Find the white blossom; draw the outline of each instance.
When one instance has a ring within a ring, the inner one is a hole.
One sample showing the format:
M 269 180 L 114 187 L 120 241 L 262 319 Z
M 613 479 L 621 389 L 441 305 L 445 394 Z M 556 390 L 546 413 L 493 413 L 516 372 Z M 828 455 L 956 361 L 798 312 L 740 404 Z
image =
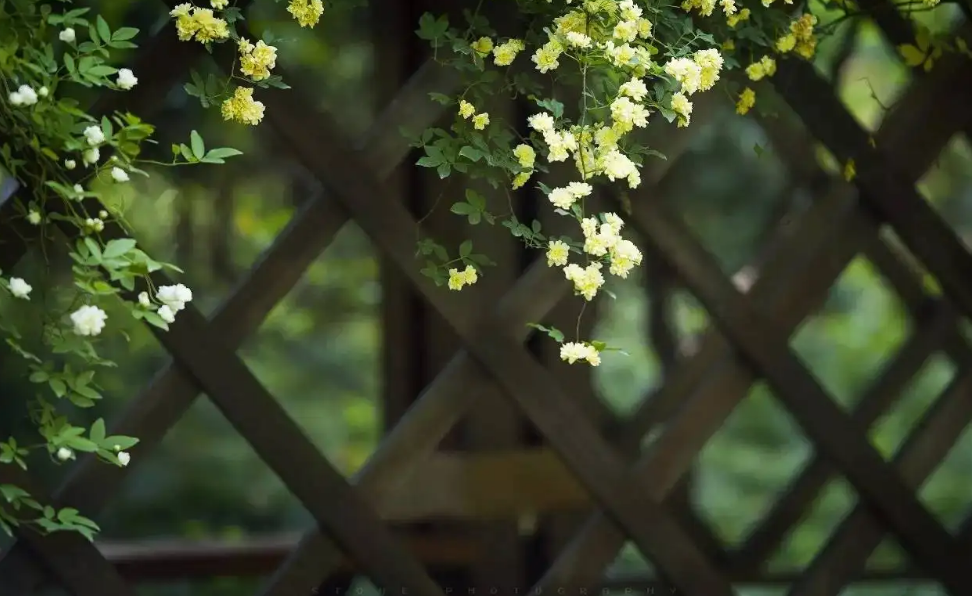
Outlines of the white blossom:
M 161 319 L 165 322 L 170 324 L 175 322 L 175 314 L 170 306 L 164 303 L 157 311 L 157 313 Z
M 66 28 L 59 33 L 59 39 L 63 42 L 68 43 L 72 43 L 76 41 L 76 31 L 72 28 Z
M 85 129 L 83 133 L 89 145 L 93 147 L 99 145 L 105 141 L 105 136 L 101 126 L 90 126 Z
M 134 74 L 132 70 L 127 68 L 123 68 L 118 71 L 118 77 L 116 82 L 119 88 L 126 90 L 130 90 L 138 83 L 138 79 Z
M 69 316 L 74 325 L 74 331 L 77 335 L 84 336 L 97 336 L 104 330 L 107 315 L 103 310 L 96 306 L 88 305 L 84 305 Z
M 83 153 L 82 158 L 86 165 L 91 165 L 95 164 L 99 161 L 100 157 L 100 151 L 97 147 L 93 147 L 88 149 Z
M 9 280 L 9 289 L 12 295 L 15 297 L 23 299 L 29 299 L 29 295 L 33 288 L 21 278 L 14 277 Z
M 115 182 L 122 183 L 130 181 L 129 174 L 122 169 L 118 167 L 114 167 L 111 171 L 111 176 Z
M 184 308 L 186 303 L 191 302 L 193 297 L 191 290 L 183 284 L 179 284 L 172 286 L 163 286 L 159 288 L 155 297 L 165 305 L 169 306 L 173 313 L 179 312 Z

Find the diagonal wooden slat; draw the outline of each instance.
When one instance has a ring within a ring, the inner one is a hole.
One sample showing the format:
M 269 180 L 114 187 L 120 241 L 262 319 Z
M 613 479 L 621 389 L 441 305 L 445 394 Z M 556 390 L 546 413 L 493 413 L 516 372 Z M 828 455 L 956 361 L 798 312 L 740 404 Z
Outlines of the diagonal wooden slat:
M 913 115 L 928 113 L 927 97 L 949 93 L 953 83 L 951 76 L 944 76 L 939 72 L 910 87 L 875 136 L 877 144 L 886 148 L 896 159 L 895 164 L 912 182 L 916 182 L 939 151 L 937 143 L 947 138 L 948 133 L 940 131 L 929 134 L 926 121 Z M 763 518 L 734 557 L 734 564 L 748 569 L 760 565 L 781 542 L 787 533 L 805 512 L 829 476 L 824 461 L 817 457 L 810 465 L 776 502 L 768 515 Z M 869 425 L 889 406 L 897 392 L 923 360 L 918 352 L 911 359 L 902 354 L 888 367 L 887 371 L 862 399 L 858 406 L 867 410 L 859 413 L 862 423 Z M 878 237 L 878 227 L 862 212 L 852 234 L 863 239 L 865 252 L 886 251 L 888 245 Z M 913 313 L 917 314 L 926 305 L 923 294 L 915 296 L 900 294 L 902 289 L 898 283 L 899 293 Z M 954 114 L 947 109 L 965 109 L 948 103 L 937 110 L 938 119 L 949 122 Z M 916 133 L 931 139 L 927 142 L 914 143 Z M 875 262 L 880 271 L 882 263 Z M 896 263 L 892 257 L 892 266 Z
M 584 531 L 587 537 L 578 539 L 571 547 L 571 554 L 557 562 L 544 581 L 546 585 L 554 585 L 564 577 L 581 576 L 593 579 L 611 561 L 624 541 L 603 518 L 598 521 L 591 520 Z M 920 120 L 900 117 L 897 112 L 890 117 L 877 136 L 879 143 L 900 151 L 911 149 L 907 161 L 901 163 L 915 179 L 920 176 L 921 164 L 928 164 L 937 152 L 937 147 L 930 145 L 915 146 L 907 144 L 908 131 L 924 126 Z M 633 418 L 661 419 L 669 416 L 665 409 L 683 401 L 680 396 L 688 392 L 687 388 L 675 389 L 674 381 L 662 389 L 662 395 L 641 406 Z M 884 246 L 876 237 L 876 229 L 865 216 L 852 214 L 854 223 L 849 224 L 841 238 L 844 244 L 850 242 L 850 252 L 837 254 L 852 254 L 872 244 L 868 238 Z M 802 319 L 805 312 L 797 309 L 789 319 L 779 319 L 776 323 L 784 329 L 793 329 Z M 851 199 L 849 189 L 839 181 L 828 196 L 837 201 L 837 192 L 846 205 Z M 678 377 L 688 383 L 712 376 L 699 367 L 696 372 Z M 936 76 L 928 84 L 936 90 L 945 90 L 951 83 L 949 78 Z M 745 367 L 740 373 L 750 381 L 740 383 L 740 399 L 756 379 Z M 813 267 L 794 267 L 794 261 L 776 260 L 778 264 L 788 270 L 813 270 Z M 913 108 L 917 100 L 911 92 L 899 104 L 906 108 Z M 741 559 L 738 555 L 733 558 L 734 565 L 745 565 L 747 560 L 745 554 Z M 733 387 L 731 383 L 724 381 L 715 384 L 722 388 Z M 733 348 L 724 344 L 724 353 L 731 357 Z M 672 447 L 667 446 L 659 449 L 670 457 Z M 763 559 L 757 555 L 747 559 L 754 564 Z M 795 508 L 790 507 L 786 512 L 799 518 Z M 784 523 L 778 533 L 783 534 L 790 524 Z M 779 538 L 766 535 L 768 543 Z M 757 288 L 764 287 L 763 282 L 757 281 Z M 644 457 L 639 464 L 648 465 Z M 692 362 L 700 362 L 698 354 Z M 769 270 L 763 274 L 774 277 Z M 825 283 L 829 286 L 832 278 L 828 278 Z M 667 394 L 671 399 L 659 399 Z M 640 424 L 648 428 L 646 420 Z M 900 114 L 907 114 L 909 110 L 903 110 Z M 773 529 L 780 528 L 777 521 Z M 664 437 L 660 440 L 659 447 L 663 444 Z M 783 288 L 789 284 L 778 284 Z M 651 475 L 657 479 L 657 472 Z M 880 266 L 880 261 L 874 263 Z
M 393 499 L 393 491 L 409 477 L 418 459 L 416 449 L 431 453 L 462 413 L 466 413 L 481 393 L 477 388 L 493 382 L 473 361 L 467 352 L 461 351 L 412 406 L 405 416 L 355 477 L 355 482 L 365 494 L 377 501 Z M 514 287 L 500 306 L 497 316 L 500 322 L 498 328 L 504 328 L 521 343 L 528 335 L 527 323 L 542 319 L 568 291 L 567 285 L 559 273 L 538 262 L 529 271 Z M 263 593 L 269 595 L 305 593 L 321 583 L 340 561 L 340 552 L 315 528 L 305 535 L 292 555 L 269 582 Z M 667 163 L 644 174 L 644 184 L 658 184 L 675 160 L 673 156 Z M 435 412 L 439 406 L 433 406 L 441 400 L 451 400 L 457 405 L 453 412 L 446 411 L 436 419 L 421 414 L 426 411 Z M 410 85 L 398 97 L 414 93 L 425 98 L 427 85 Z M 473 389 L 452 390 L 454 376 L 465 377 L 466 386 Z M 411 450 L 410 462 L 403 461 L 401 454 L 407 445 Z M 622 448 L 636 450 L 637 442 L 632 442 Z M 462 369 L 454 367 L 457 362 L 462 363 Z
M 900 170 L 895 169 L 885 150 L 879 145 L 875 148 L 870 146 L 868 136 L 842 105 L 832 90 L 809 63 L 788 59 L 780 62 L 774 85 L 779 93 L 802 119 L 810 132 L 828 147 L 840 160 L 855 159 L 857 167 L 856 185 L 862 189 L 865 202 L 881 219 L 891 225 L 902 240 L 936 277 L 946 293 L 965 315 L 972 315 L 972 287 L 966 282 L 972 272 L 972 258 L 951 229 L 918 194 Z M 972 117 L 970 110 L 961 111 L 961 107 L 972 103 L 972 85 L 958 85 L 953 92 L 937 98 L 934 109 L 964 115 L 962 119 L 950 122 L 948 127 L 932 126 L 939 118 L 929 118 L 925 130 L 938 130 L 946 138 L 935 146 L 940 148 L 959 127 L 964 127 Z M 942 67 L 959 68 L 943 61 Z
M 646 242 L 667 259 L 710 312 L 717 324 L 762 373 L 780 399 L 793 414 L 810 439 L 839 466 L 854 486 L 887 520 L 907 550 L 942 581 L 943 585 L 957 594 L 972 593 L 972 578 L 965 573 L 964 562 L 957 554 L 954 541 L 871 445 L 800 363 L 788 345 L 788 338 L 746 302 L 723 276 L 714 260 L 690 235 L 683 224 L 668 213 L 664 205 L 646 200 L 644 209 L 634 213 L 635 224 L 646 232 Z
M 393 499 L 396 489 L 407 480 L 425 455 L 432 453 L 445 436 L 483 393 L 491 379 L 467 352 L 460 352 L 450 362 L 409 409 L 353 480 L 363 494 L 376 504 Z M 568 294 L 567 283 L 543 262 L 537 261 L 500 303 L 495 317 L 496 327 L 521 342 L 531 333 L 525 322 L 540 319 Z M 341 562 L 341 552 L 319 529 L 315 528 L 304 536 L 294 552 L 261 592 L 266 596 L 283 596 L 311 591 Z
M 271 248 L 266 251 L 248 277 L 215 314 L 212 326 L 227 345 L 235 348 L 256 329 L 276 303 L 290 290 L 313 260 L 323 251 L 346 221 L 343 210 L 336 209 L 333 203 L 320 198 L 313 198 L 304 204 Z M 386 130 L 396 130 L 406 122 L 431 122 L 437 114 L 437 105 L 427 101 L 425 89 L 435 89 L 450 85 L 455 77 L 450 73 L 430 63 L 418 72 L 409 86 L 410 92 L 400 96 L 378 120 L 364 140 L 364 152 L 376 172 L 383 177 L 394 169 L 408 151 L 407 141 L 399 135 L 389 140 Z M 141 460 L 137 454 L 151 449 L 180 418 L 192 403 L 199 390 L 195 382 L 174 364 L 164 369 L 125 415 L 115 432 L 141 437 L 141 444 L 130 467 L 135 467 Z M 88 512 L 98 511 L 120 484 L 129 468 L 119 469 L 89 461 L 84 461 L 58 494 L 58 498 Z M 42 574 L 27 572 L 28 558 L 19 546 L 0 558 L 0 582 L 14 570 L 21 576 L 30 575 L 29 584 L 38 585 L 42 580 Z
M 759 523 L 732 558 L 734 568 L 758 570 L 782 543 L 785 537 L 807 513 L 836 472 L 826 459 L 818 456 L 801 469 L 797 476 L 777 498 L 770 511 Z M 939 347 L 944 331 L 954 324 L 954 318 L 942 316 L 917 316 L 916 322 L 917 331 L 885 366 L 883 371 L 871 385 L 853 409 L 851 419 L 862 428 L 869 428 L 900 398 L 907 384 L 921 369 L 928 359 Z
M 74 596 L 135 596 L 134 589 L 129 586 L 92 543 L 73 533 L 59 532 L 42 535 L 30 529 L 21 529 L 17 531 L 18 539 L 26 542 L 47 570 Z M 12 464 L 0 465 L 0 484 L 11 484 L 29 492 L 34 499 L 44 505 L 53 505 L 50 501 L 44 499 L 42 490 L 25 471 Z M 27 587 L 21 584 L 3 582 L 3 594 L 9 594 L 15 591 L 27 591 Z
M 642 414 L 646 423 L 653 402 L 663 409 L 681 404 L 661 435 L 646 453 L 639 458 L 632 470 L 633 475 L 651 479 L 652 495 L 661 498 L 672 490 L 704 446 L 748 392 L 757 378 L 749 368 L 739 364 L 731 345 L 716 332 L 704 335 L 699 349 L 692 357 L 678 365 L 670 379 L 655 397 L 634 415 L 632 425 L 638 428 Z M 748 296 L 762 307 L 767 308 L 784 329 L 794 329 L 805 315 L 820 304 L 833 282 L 855 254 L 856 248 L 850 237 L 843 233 L 851 202 L 845 193 L 834 192 L 814 205 L 798 223 L 785 229 L 761 276 L 757 278 Z M 598 580 L 624 544 L 625 537 L 600 511 L 591 516 L 581 531 L 556 561 L 537 587 L 552 588 L 561 585 L 587 585 Z M 632 203 L 636 210 L 645 201 Z
M 712 566 L 668 513 L 654 503 L 641 503 L 626 484 L 623 466 L 618 457 L 586 420 L 584 413 L 551 382 L 547 381 L 549 373 L 521 349 L 512 338 L 497 335 L 493 321 L 481 321 L 476 327 L 459 325 L 454 303 L 416 269 L 411 247 L 420 234 L 417 225 L 402 205 L 390 200 L 383 200 L 383 192 L 357 157 L 315 142 L 318 138 L 341 139 L 340 128 L 322 113 L 311 123 L 295 115 L 310 113 L 309 104 L 292 91 L 267 98 L 269 118 L 281 135 L 289 141 L 299 159 L 327 185 L 338 192 L 359 225 L 386 254 L 451 325 L 468 349 L 496 379 L 549 441 L 596 499 L 632 533 L 632 539 L 651 556 L 674 582 L 689 594 L 732 594 L 729 584 Z
M 972 360 L 966 359 L 959 363 L 960 376 L 925 415 L 894 457 L 894 462 L 907 482 L 917 488 L 927 479 L 957 441 L 972 419 Z M 800 579 L 789 592 L 789 596 L 835 596 L 864 569 L 871 554 L 885 536 L 882 520 L 876 517 L 866 505 L 860 503 L 844 520 Z M 954 313 L 942 303 L 937 304 L 944 317 L 954 319 Z M 968 563 L 969 553 L 965 550 L 963 559 Z
M 355 558 L 377 583 L 387 586 L 400 586 L 430 596 L 442 593 L 429 578 L 419 563 L 395 540 L 370 508 L 356 496 L 342 475 L 336 471 L 236 355 L 221 344 L 208 328 L 208 323 L 194 306 L 188 304 L 180 315 L 181 319 L 166 332 L 156 332 L 160 342 L 196 380 L 226 417 L 291 491 Z M 119 237 L 123 232 L 112 225 L 106 227 L 102 235 L 106 238 Z M 162 275 L 155 274 L 152 282 L 157 286 L 172 283 Z

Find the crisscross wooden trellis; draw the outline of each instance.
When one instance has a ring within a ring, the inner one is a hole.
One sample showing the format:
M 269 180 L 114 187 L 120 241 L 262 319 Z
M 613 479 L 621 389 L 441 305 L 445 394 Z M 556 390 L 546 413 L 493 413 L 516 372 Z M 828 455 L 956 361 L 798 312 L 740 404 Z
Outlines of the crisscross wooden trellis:
M 378 120 L 364 142 L 349 152 L 340 127 L 326 115 L 307 122 L 310 106 L 297 89 L 268 98 L 269 122 L 328 191 L 307 200 L 244 282 L 209 321 L 190 306 L 170 332 L 157 334 L 175 361 L 159 373 L 117 425 L 117 431 L 141 437 L 143 451 L 154 447 L 203 391 L 318 521 L 262 591 L 267 596 L 307 595 L 333 571 L 346 551 L 378 585 L 424 595 L 442 594 L 418 561 L 383 525 L 377 513 L 489 386 L 498 385 L 531 421 L 597 504 L 597 509 L 537 586 L 550 589 L 599 586 L 603 572 L 628 538 L 653 560 L 668 582 L 690 596 L 730 595 L 736 576 L 759 568 L 835 473 L 845 476 L 863 498 L 790 592 L 797 596 L 836 594 L 860 572 L 886 531 L 894 535 L 922 570 L 957 596 L 972 594 L 972 520 L 957 537 L 948 534 L 917 500 L 914 491 L 972 420 L 971 349 L 955 328 L 959 314 L 972 315 L 972 257 L 913 188 L 952 134 L 972 127 L 972 67 L 957 59 L 944 61 L 904 99 L 877 136 L 876 149 L 815 70 L 802 62 L 781 63 L 775 86 L 813 134 L 841 159 L 856 159 L 858 196 L 846 183 L 835 182 L 796 223 L 782 232 L 750 291 L 737 290 L 683 224 L 658 201 L 635 197 L 631 219 L 656 257 L 667 264 L 707 309 L 720 332 L 707 334 L 693 354 L 675 365 L 663 387 L 623 423 L 620 446 L 611 446 L 583 414 L 592 396 L 558 384 L 524 347 L 528 322 L 542 319 L 570 290 L 557 271 L 535 262 L 489 316 L 464 307 L 462 296 L 441 292 L 420 275 L 411 254 L 419 226 L 381 182 L 407 156 L 408 146 L 397 133 L 401 124 L 421 129 L 439 116 L 427 93 L 453 91 L 455 80 L 430 62 L 420 69 Z M 323 457 L 234 352 L 347 221 L 355 221 L 441 315 L 464 345 L 349 484 Z M 664 504 L 700 450 L 758 379 L 765 378 L 821 453 L 796 479 L 740 549 L 719 553 Z M 852 257 L 864 253 L 906 302 L 918 329 L 868 390 L 851 415 L 839 409 L 788 348 L 789 334 L 818 304 Z M 0 586 L 12 594 L 28 592 L 51 578 L 79 596 L 134 594 L 96 547 L 71 534 L 40 538 L 26 532 L 0 562 Z M 936 350 L 944 350 L 961 371 L 890 463 L 867 442 L 866 430 L 891 404 L 924 362 Z M 143 114 L 177 79 L 198 50 L 164 30 L 138 60 L 153 67 L 128 106 Z M 92 513 L 101 509 L 129 471 L 85 462 L 53 498 Z M 878 234 L 886 223 L 944 287 L 945 298 L 927 295 L 895 247 Z M 897 44 L 909 40 L 908 23 L 872 0 L 877 22 Z M 653 447 L 631 464 L 621 453 L 634 453 L 642 435 L 665 424 Z M 39 491 L 23 473 L 4 465 L 0 479 Z M 22 257 L 22 247 L 7 248 L 0 260 L 5 267 Z

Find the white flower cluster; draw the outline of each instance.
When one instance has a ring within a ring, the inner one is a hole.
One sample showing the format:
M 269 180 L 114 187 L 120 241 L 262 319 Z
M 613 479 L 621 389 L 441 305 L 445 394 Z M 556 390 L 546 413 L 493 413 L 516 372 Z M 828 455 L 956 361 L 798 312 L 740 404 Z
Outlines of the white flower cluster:
M 122 451 L 119 445 L 116 445 L 114 449 L 116 458 L 120 466 L 124 467 L 128 466 L 131 461 L 131 456 L 127 451 Z M 56 452 L 56 456 L 59 461 L 64 462 L 75 459 L 77 454 L 71 449 L 67 447 L 60 447 Z
M 186 304 L 192 301 L 193 297 L 192 291 L 186 286 L 181 284 L 170 286 L 161 286 L 156 293 L 155 298 L 160 304 L 155 311 L 161 319 L 167 323 L 174 323 L 176 314 L 180 311 L 184 309 Z M 155 308 L 147 292 L 141 292 L 138 298 L 139 304 L 146 309 L 150 309 Z
M 161 286 L 154 296 L 160 304 L 156 307 L 152 302 L 147 292 L 143 292 L 139 295 L 138 300 L 141 307 L 146 310 L 154 310 L 162 320 L 168 323 L 173 323 L 177 313 L 185 308 L 186 304 L 192 301 L 193 297 L 192 291 L 183 284 L 167 286 Z M 69 315 L 73 328 L 74 333 L 83 337 L 92 337 L 100 335 L 106 326 L 107 314 L 103 309 L 94 305 L 83 305 Z M 13 277 L 2 284 L 13 297 L 29 301 L 33 288 L 23 278 Z

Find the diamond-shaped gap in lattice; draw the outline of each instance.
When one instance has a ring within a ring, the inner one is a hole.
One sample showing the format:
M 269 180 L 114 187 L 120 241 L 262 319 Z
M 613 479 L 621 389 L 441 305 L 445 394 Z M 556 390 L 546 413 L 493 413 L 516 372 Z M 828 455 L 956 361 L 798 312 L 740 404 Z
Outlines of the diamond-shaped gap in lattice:
M 311 517 L 278 477 L 256 454 L 248 443 L 236 431 L 206 395 L 201 395 L 153 451 L 136 455 L 144 459 L 131 472 L 98 521 L 102 524 L 105 541 L 134 540 L 140 541 L 169 540 L 238 543 L 259 535 L 297 532 L 311 523 Z
M 831 468 L 832 474 L 795 527 L 788 532 L 780 547 L 767 561 L 768 569 L 775 571 L 792 571 L 805 569 L 830 538 L 833 533 L 858 502 L 856 492 L 848 482 Z M 872 426 L 870 435 L 880 452 L 888 458 L 895 451 L 930 405 L 946 387 L 955 369 L 946 358 L 939 355 L 931 358 L 909 382 L 903 391 L 898 405 Z M 801 468 L 798 477 L 803 475 L 807 468 Z
M 713 114 L 700 130 L 694 132 L 688 148 L 670 167 L 670 171 L 652 194 L 654 200 L 661 198 L 678 213 L 695 236 L 714 257 L 727 275 L 732 275 L 752 262 L 760 251 L 767 232 L 776 226 L 785 196 L 786 169 L 776 152 L 764 150 L 769 143 L 766 133 L 753 119 L 738 117 L 728 104 L 710 107 Z
M 969 488 L 972 475 L 972 426 L 967 426 L 945 458 L 934 470 L 918 492 L 919 499 L 946 528 L 955 533 L 972 513 L 972 508 L 969 501 Z
M 972 248 L 972 144 L 964 133 L 956 133 L 942 150 L 938 158 L 920 180 L 917 186 L 919 192 L 951 228 L 967 248 Z
M 899 298 L 866 258 L 857 256 L 844 270 L 832 286 L 828 297 L 815 313 L 805 318 L 791 337 L 790 345 L 798 357 L 838 404 L 848 408 L 860 398 L 867 385 L 900 348 L 914 325 Z
M 214 134 L 206 137 L 207 149 L 226 143 L 245 152 L 221 166 L 174 170 L 163 168 L 155 168 L 148 179 L 140 180 L 137 187 L 111 187 L 108 203 L 125 206 L 125 214 L 141 247 L 158 260 L 173 263 L 185 270 L 184 274 L 173 275 L 174 282 L 185 284 L 193 290 L 193 303 L 207 318 L 224 301 L 263 250 L 267 248 L 294 213 L 296 205 L 317 187 L 305 181 L 301 172 L 281 162 L 272 138 L 261 141 L 251 133 L 236 132 L 228 138 Z
M 348 475 L 360 468 L 377 446 L 381 431 L 381 295 L 378 264 L 373 246 L 357 226 L 349 224 L 341 230 L 320 257 L 313 261 L 292 290 L 273 309 L 255 334 L 244 343 L 241 354 L 254 373 L 317 446 L 339 470 Z
M 607 352 L 603 354 L 602 363 L 591 371 L 591 381 L 597 396 L 619 416 L 627 417 L 660 382 L 662 375 L 661 363 L 650 338 L 650 313 L 653 297 L 645 288 L 647 271 L 644 267 L 633 272 L 626 280 L 611 279 L 610 290 L 617 298 L 601 301 L 597 306 L 596 320 L 592 337 L 624 352 Z M 568 299 L 579 307 L 578 299 Z
M 810 457 L 813 448 L 792 417 L 763 382 L 757 382 L 749 391 L 715 435 L 709 441 L 699 454 L 692 497 L 699 516 L 708 522 L 722 541 L 729 547 L 738 547 L 755 522 L 761 519 L 781 491 Z
M 606 570 L 604 578 L 606 581 L 617 580 L 624 578 L 637 577 L 641 579 L 657 578 L 655 567 L 640 551 L 634 543 L 629 541 L 623 547 L 615 559 Z
M 924 365 L 919 373 L 908 385 L 894 405 L 870 427 L 868 435 L 871 442 L 882 456 L 890 461 L 909 435 L 915 430 L 918 423 L 928 410 L 940 397 L 956 374 L 956 368 L 953 362 L 945 355 L 938 353 L 931 357 Z
M 843 36 L 835 36 L 821 42 L 815 62 L 818 71 L 836 84 L 838 95 L 847 110 L 871 133 L 876 132 L 891 105 L 908 89 L 912 80 L 911 69 L 904 65 L 897 51 L 872 21 L 863 21 L 856 34 L 852 51 L 835 80 L 831 73 L 833 61 L 841 51 L 840 46 L 844 44 Z

